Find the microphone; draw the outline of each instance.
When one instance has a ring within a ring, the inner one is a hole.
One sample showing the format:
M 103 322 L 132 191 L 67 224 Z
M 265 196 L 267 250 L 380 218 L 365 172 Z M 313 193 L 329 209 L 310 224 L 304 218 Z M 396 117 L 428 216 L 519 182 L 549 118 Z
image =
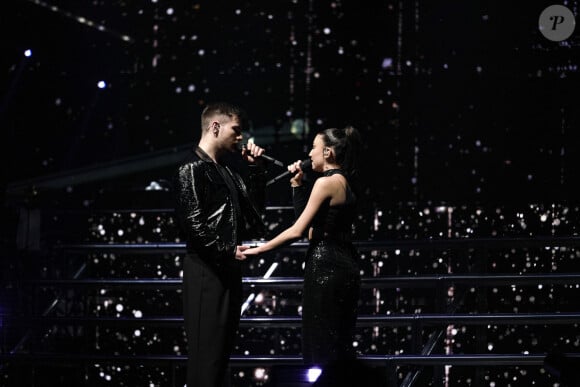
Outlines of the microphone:
M 266 183 L 266 186 L 268 186 L 287 176 L 291 174 L 291 172 L 287 170 L 281 174 L 270 180 Z M 301 166 L 302 170 L 311 168 L 311 159 L 301 160 Z
M 262 158 L 277 165 L 281 167 L 283 167 L 285 166 L 282 162 L 271 157 L 265 154 L 263 154 L 257 158 Z
M 265 154 L 263 154 L 257 158 L 261 158 L 270 162 L 281 167 L 283 167 L 286 165 L 280 161 L 269 156 Z M 241 144 L 242 150 L 245 148 L 246 148 L 246 144 Z

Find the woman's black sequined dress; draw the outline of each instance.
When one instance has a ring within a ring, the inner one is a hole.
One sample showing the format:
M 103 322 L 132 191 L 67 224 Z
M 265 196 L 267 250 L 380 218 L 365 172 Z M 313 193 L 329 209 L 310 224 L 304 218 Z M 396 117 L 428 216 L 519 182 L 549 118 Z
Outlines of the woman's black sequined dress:
M 302 329 L 302 348 L 304 361 L 308 365 L 323 365 L 356 358 L 353 348 L 353 333 L 356 320 L 360 286 L 360 274 L 357 262 L 359 256 L 351 241 L 351 231 L 355 213 L 355 196 L 347 186 L 347 198 L 344 204 L 330 207 L 329 202 L 324 203 L 317 213 L 311 225 L 313 231 L 306 257 L 303 294 Z M 305 193 L 299 194 L 295 191 L 294 195 L 297 212 L 301 212 L 306 201 Z M 335 169 L 324 172 L 325 177 L 337 173 L 344 174 L 341 170 Z

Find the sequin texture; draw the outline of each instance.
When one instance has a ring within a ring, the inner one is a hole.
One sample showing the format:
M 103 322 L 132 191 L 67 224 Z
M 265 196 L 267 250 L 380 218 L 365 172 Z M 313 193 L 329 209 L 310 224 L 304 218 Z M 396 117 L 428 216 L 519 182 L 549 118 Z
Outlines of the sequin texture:
M 352 345 L 352 339 L 357 313 L 357 303 L 359 298 L 360 284 L 360 276 L 357 262 L 358 254 L 352 243 L 332 240 L 312 241 L 307 253 L 304 280 L 302 342 L 303 356 L 306 364 L 319 365 L 328 364 L 338 360 L 351 358 L 355 357 Z

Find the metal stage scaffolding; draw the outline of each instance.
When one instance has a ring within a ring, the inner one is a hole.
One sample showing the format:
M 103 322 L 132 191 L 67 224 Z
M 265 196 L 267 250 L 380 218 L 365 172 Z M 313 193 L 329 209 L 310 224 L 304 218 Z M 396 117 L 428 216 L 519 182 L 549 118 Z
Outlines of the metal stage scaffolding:
M 536 261 L 544 255 L 561 254 L 573 260 L 580 242 L 578 237 L 532 237 L 528 238 L 491 238 L 358 241 L 363 279 L 357 334 L 354 342 L 362 362 L 383 372 L 385 385 L 406 387 L 422 385 L 445 386 L 465 385 L 486 386 L 501 382 L 495 369 L 516 380 L 557 383 L 557 377 L 546 371 L 545 358 L 550 352 L 559 351 L 572 361 L 579 358 L 577 329 L 580 318 L 576 297 L 580 276 L 575 270 L 539 272 L 507 272 L 505 259 L 524 256 Z M 46 251 L 22 250 L 13 262 L 9 308 L 2 312 L 2 376 L 4 385 L 40 386 L 59 373 L 62 384 L 93 385 L 129 385 L 139 373 L 140 383 L 163 386 L 183 386 L 186 345 L 182 329 L 180 290 L 180 262 L 185 250 L 182 243 L 145 241 L 141 243 L 106 243 L 91 241 L 80 243 L 54 243 Z M 248 297 L 242 311 L 239 339 L 230 366 L 231 386 L 308 386 L 300 354 L 300 302 L 302 258 L 307 242 L 298 242 L 249 265 L 244 284 Z M 547 291 L 545 299 L 538 294 Z

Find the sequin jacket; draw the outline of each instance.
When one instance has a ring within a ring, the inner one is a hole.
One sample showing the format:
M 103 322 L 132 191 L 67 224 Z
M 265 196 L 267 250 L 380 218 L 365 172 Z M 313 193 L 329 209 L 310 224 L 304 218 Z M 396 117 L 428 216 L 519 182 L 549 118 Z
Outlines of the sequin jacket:
M 263 211 L 265 200 L 265 174 L 262 168 L 250 167 L 247 186 L 240 175 L 230 169 L 231 175 L 237 188 L 240 212 L 236 210 L 230 191 L 221 173 L 228 173 L 224 168 L 217 165 L 198 148 L 191 158 L 179 166 L 175 180 L 176 212 L 180 225 L 181 231 L 186 243 L 188 252 L 196 252 L 203 259 L 218 265 L 229 262 L 235 257 L 237 243 L 242 241 L 263 236 L 265 228 L 259 208 Z M 243 225 L 241 231 L 237 225 Z

